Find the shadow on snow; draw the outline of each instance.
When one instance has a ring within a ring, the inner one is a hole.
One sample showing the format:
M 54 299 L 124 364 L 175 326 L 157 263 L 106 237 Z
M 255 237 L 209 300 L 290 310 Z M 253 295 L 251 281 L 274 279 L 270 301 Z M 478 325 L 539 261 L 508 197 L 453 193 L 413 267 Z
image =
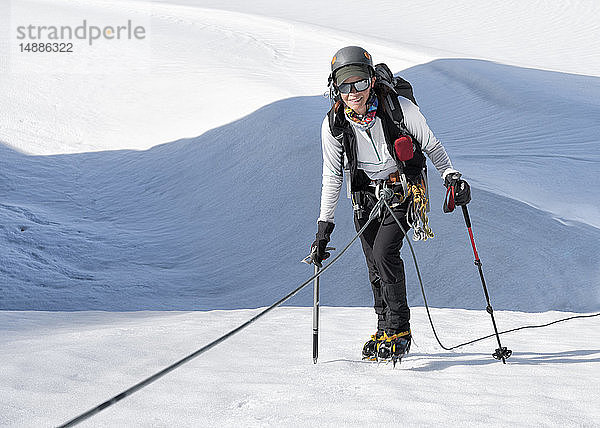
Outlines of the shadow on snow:
M 193 138 L 179 140 L 142 151 L 124 150 L 48 156 L 27 156 L 0 144 L 0 310 L 197 310 L 251 308 L 269 305 L 310 276 L 313 270 L 300 262 L 314 238 L 319 206 L 321 174 L 320 124 L 330 104 L 321 96 L 290 98 L 272 103 L 241 119 Z M 491 172 L 501 160 L 526 185 L 530 174 L 544 174 L 551 186 L 555 162 L 568 170 L 586 159 L 588 175 L 599 176 L 596 131 L 600 85 L 598 78 L 524 69 L 475 60 L 438 60 L 401 72 L 414 85 L 418 102 L 457 166 L 469 176 L 481 165 Z M 547 212 L 490 191 L 474 176 L 473 201 L 470 206 L 474 231 L 495 308 L 525 311 L 565 310 L 586 312 L 598 309 L 599 251 L 600 230 L 582 223 L 558 220 Z M 415 245 L 431 306 L 482 310 L 485 304 L 461 215 L 442 215 L 443 185 L 435 169 L 430 165 L 431 223 L 437 238 Z M 322 278 L 322 306 L 370 306 L 372 298 L 361 250 L 357 244 Z M 332 244 L 340 249 L 353 235 L 352 209 L 342 189 Z M 523 141 L 547 141 L 546 135 L 557 131 L 565 149 L 553 148 L 556 157 L 535 157 L 540 145 L 517 145 Z M 423 304 L 409 254 L 404 250 L 410 305 Z M 296 305 L 312 305 L 312 294 L 305 291 L 288 303 Z M 573 188 L 574 197 L 587 191 Z

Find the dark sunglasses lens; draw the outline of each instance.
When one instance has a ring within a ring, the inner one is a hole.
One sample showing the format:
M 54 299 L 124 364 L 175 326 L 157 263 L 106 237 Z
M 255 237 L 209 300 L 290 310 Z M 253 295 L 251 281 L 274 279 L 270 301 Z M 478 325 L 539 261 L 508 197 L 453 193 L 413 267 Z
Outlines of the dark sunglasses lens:
M 359 92 L 366 90 L 369 86 L 369 79 L 364 79 L 354 83 L 354 85 L 355 89 Z
M 357 92 L 361 92 L 365 90 L 369 87 L 370 83 L 370 79 L 363 79 L 356 82 L 350 83 L 343 83 L 338 86 L 339 91 L 344 94 L 349 94 L 351 91 L 352 86 L 355 86 L 354 87 Z
M 338 86 L 339 91 L 344 94 L 347 94 L 351 92 L 351 88 L 352 84 L 348 83 L 343 83 Z

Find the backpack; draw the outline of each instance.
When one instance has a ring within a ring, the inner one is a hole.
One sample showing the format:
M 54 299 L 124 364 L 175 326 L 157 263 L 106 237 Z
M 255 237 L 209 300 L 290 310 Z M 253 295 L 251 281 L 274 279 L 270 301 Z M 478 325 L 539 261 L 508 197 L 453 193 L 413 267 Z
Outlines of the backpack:
M 405 129 L 403 122 L 404 117 L 397 97 L 401 96 L 408 99 L 418 106 L 414 96 L 412 87 L 410 83 L 401 77 L 394 75 L 385 63 L 381 63 L 374 66 L 376 80 L 375 87 L 375 91 L 381 98 L 385 100 L 386 108 L 391 114 L 394 121 L 401 129 Z
M 390 114 L 396 126 L 408 135 L 410 135 L 404 124 L 404 116 L 398 98 L 400 96 L 409 100 L 418 107 L 411 84 L 400 76 L 394 76 L 388 66 L 384 63 L 380 63 L 374 66 L 376 81 L 374 89 L 380 98 L 385 100 L 384 107 Z M 424 195 L 427 201 L 425 211 L 430 212 L 427 170 L 427 166 L 424 157 L 423 158 L 423 164 L 420 173 L 420 179 L 424 189 Z M 413 142 L 422 156 L 421 142 L 413 138 Z

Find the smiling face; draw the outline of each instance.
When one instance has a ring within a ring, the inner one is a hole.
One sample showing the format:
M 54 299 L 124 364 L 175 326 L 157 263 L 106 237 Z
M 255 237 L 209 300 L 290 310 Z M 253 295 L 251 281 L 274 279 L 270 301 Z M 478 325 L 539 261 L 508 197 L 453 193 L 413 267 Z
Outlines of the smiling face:
M 340 94 L 343 101 L 346 105 L 360 115 L 364 115 L 366 112 L 366 106 L 369 96 L 370 91 L 373 87 L 375 82 L 375 77 L 371 78 L 371 83 L 369 87 L 361 92 L 357 92 L 354 87 L 351 88 L 351 92 L 347 94 L 342 93 Z M 353 76 L 345 79 L 343 83 L 353 83 L 364 79 L 364 77 L 357 76 Z

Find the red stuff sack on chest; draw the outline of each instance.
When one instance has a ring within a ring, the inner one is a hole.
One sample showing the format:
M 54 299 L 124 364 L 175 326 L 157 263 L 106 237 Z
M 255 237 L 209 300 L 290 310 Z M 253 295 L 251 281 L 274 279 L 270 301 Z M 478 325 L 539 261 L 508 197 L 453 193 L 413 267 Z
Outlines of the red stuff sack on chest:
M 413 158 L 414 153 L 413 150 L 413 145 L 412 138 L 409 136 L 403 135 L 394 141 L 394 145 L 397 157 L 401 161 L 407 161 Z

